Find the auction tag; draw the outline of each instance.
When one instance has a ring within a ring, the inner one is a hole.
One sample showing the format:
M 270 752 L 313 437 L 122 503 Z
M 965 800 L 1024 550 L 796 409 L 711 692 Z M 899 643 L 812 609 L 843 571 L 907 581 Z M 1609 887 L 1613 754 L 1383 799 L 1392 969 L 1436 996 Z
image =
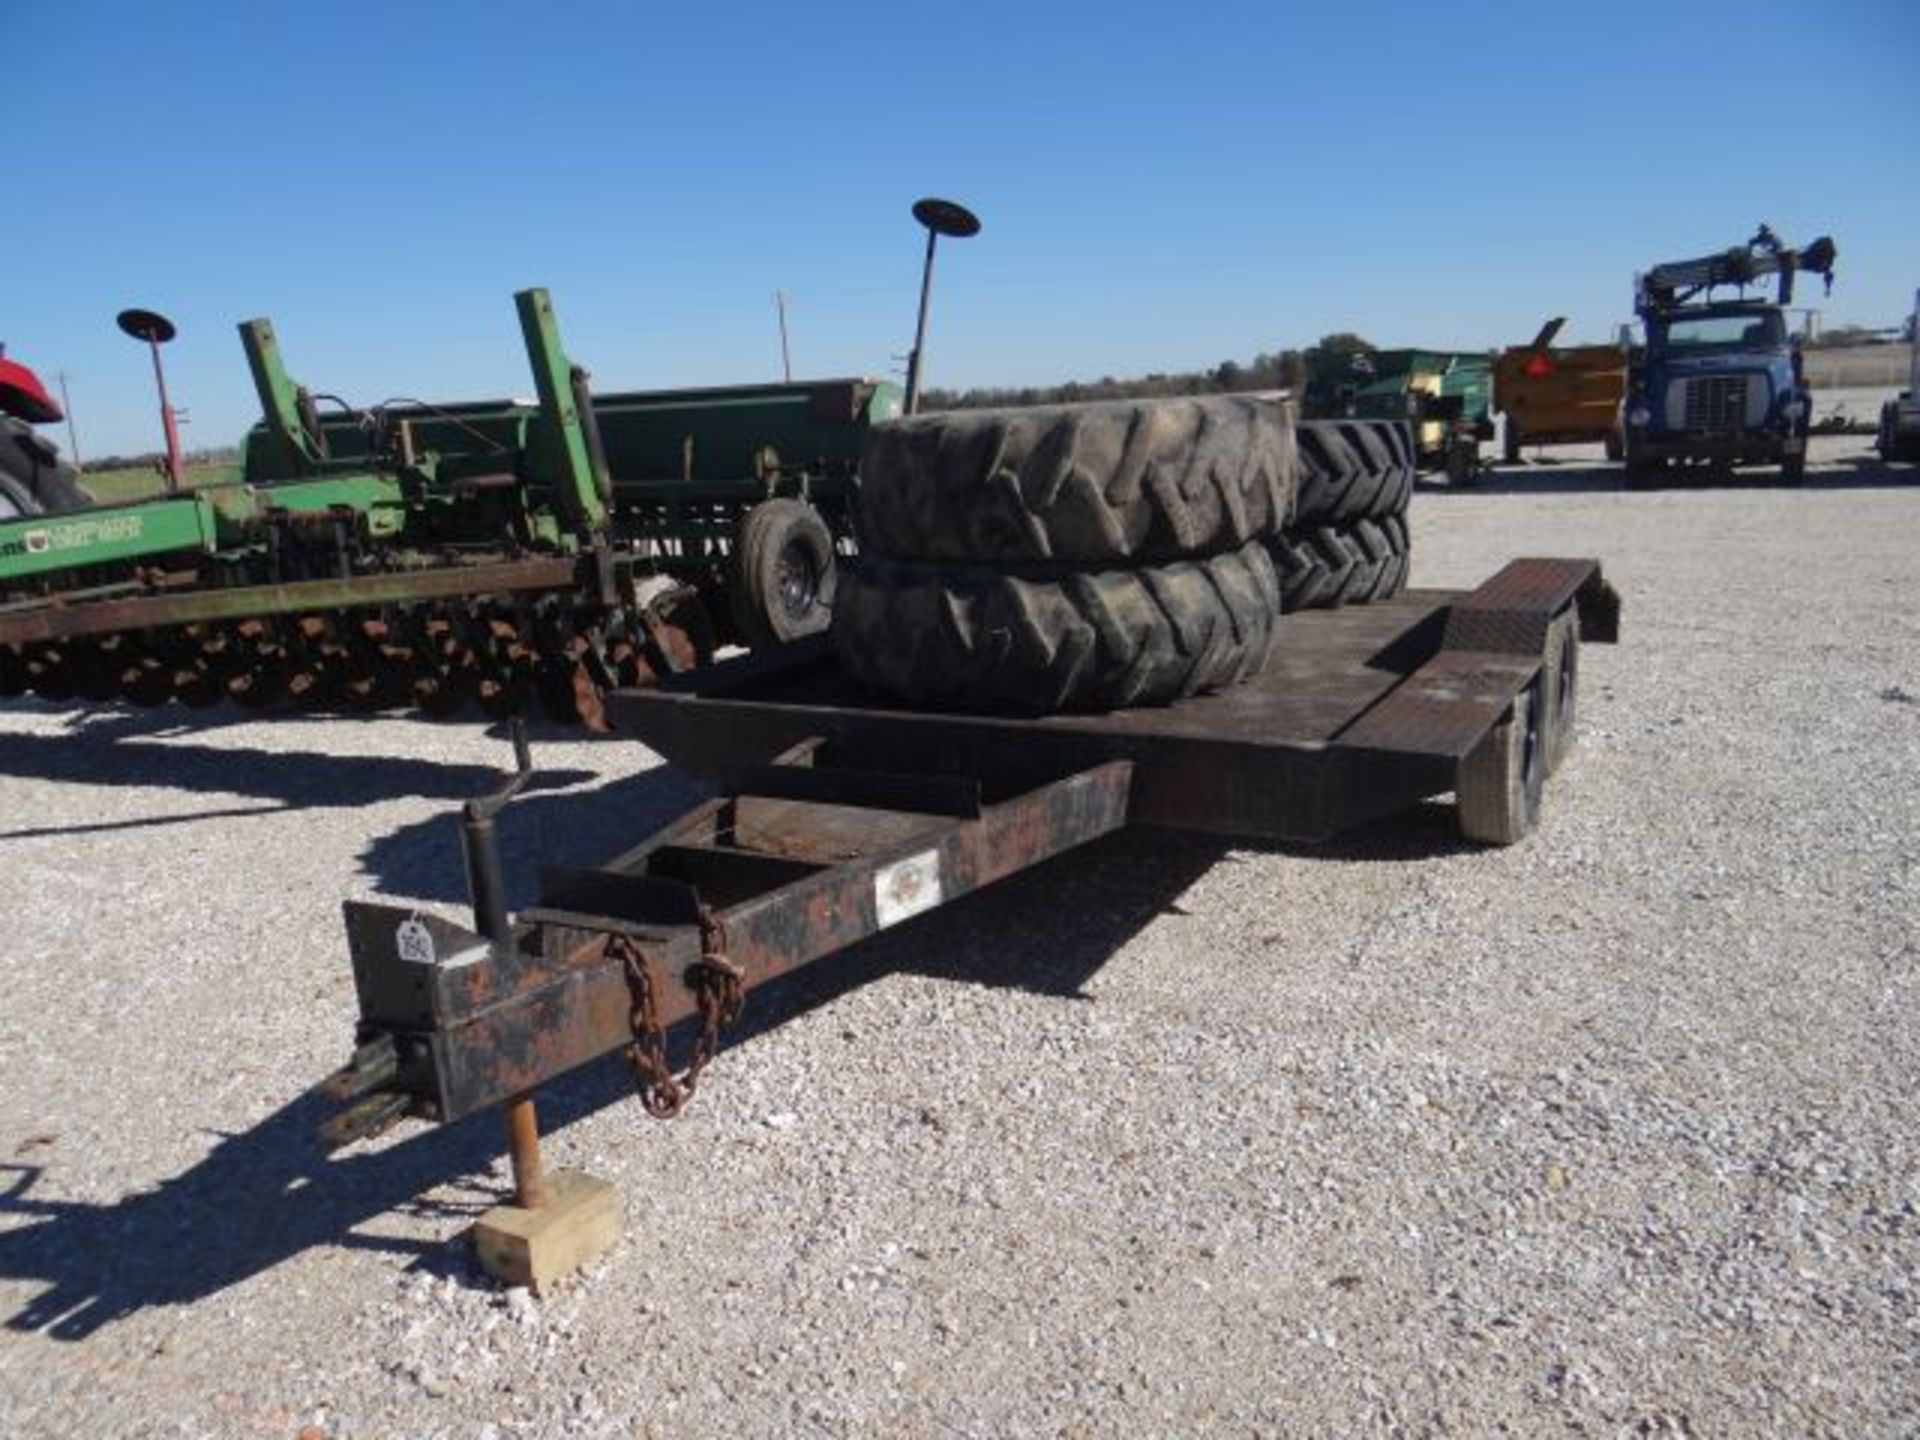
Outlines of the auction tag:
M 432 965 L 437 960 L 437 951 L 431 932 L 416 915 L 400 923 L 395 929 L 395 942 L 399 958 L 405 963 Z
M 878 927 L 883 929 L 939 905 L 943 899 L 938 850 L 929 850 L 882 867 L 875 875 L 875 907 Z

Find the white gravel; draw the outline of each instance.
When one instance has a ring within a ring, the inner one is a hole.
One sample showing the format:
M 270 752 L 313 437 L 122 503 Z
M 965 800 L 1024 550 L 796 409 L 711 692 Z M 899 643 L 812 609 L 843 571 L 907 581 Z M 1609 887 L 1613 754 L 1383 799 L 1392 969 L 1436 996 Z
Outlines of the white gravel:
M 346 1056 L 354 1010 L 337 902 L 375 894 L 455 908 L 461 872 L 449 810 L 507 756 L 478 726 L 0 705 L 0 897 L 9 920 L 0 1026 L 0 1432 L 8 1436 L 1121 1436 L 1219 1434 L 1910 1435 L 1920 1414 L 1920 1024 L 1914 1017 L 1920 845 L 1920 473 L 1869 465 L 1858 442 L 1821 442 L 1809 487 L 1622 492 L 1617 471 L 1568 463 L 1499 473 L 1484 492 L 1416 498 L 1416 582 L 1472 584 L 1513 554 L 1598 554 L 1626 600 L 1624 645 L 1586 651 L 1580 752 L 1551 787 L 1542 831 L 1505 853 L 1459 848 L 1439 805 L 1314 852 L 1127 834 L 889 934 L 816 983 L 749 1002 L 756 1029 L 722 1056 L 681 1121 L 649 1122 L 613 1059 L 545 1094 L 549 1160 L 611 1179 L 630 1210 L 624 1243 L 549 1302 L 494 1287 L 468 1261 L 460 1232 L 504 1187 L 495 1125 L 405 1126 L 380 1144 L 321 1160 L 303 1090 Z M 536 744 L 555 781 L 512 815 L 509 865 L 602 858 L 695 793 L 635 746 L 550 735 Z

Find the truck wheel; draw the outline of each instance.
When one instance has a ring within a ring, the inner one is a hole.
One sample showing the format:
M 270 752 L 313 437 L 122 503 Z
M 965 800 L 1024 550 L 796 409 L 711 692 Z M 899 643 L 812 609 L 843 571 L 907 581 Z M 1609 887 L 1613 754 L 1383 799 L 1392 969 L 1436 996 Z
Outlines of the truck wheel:
M 1283 611 L 1367 603 L 1392 597 L 1405 587 L 1410 561 L 1410 532 L 1404 515 L 1391 515 L 1376 519 L 1361 519 L 1349 525 L 1328 525 L 1290 529 L 1270 544 L 1278 575 Z
M 1280 529 L 1292 505 L 1296 463 L 1292 409 L 1239 395 L 942 413 L 873 426 L 861 462 L 860 538 L 868 551 L 903 559 L 1000 564 L 1066 562 L 1077 566 L 1156 563 L 1232 549 Z
M 1507 464 L 1517 464 L 1521 458 L 1522 437 L 1521 428 L 1515 419 L 1509 415 L 1505 422 L 1503 437 L 1503 458 Z
M 742 520 L 735 540 L 728 586 L 731 611 L 742 640 L 750 646 L 773 644 L 824 630 L 830 622 L 837 568 L 833 539 L 823 519 L 810 504 L 791 498 L 774 498 L 754 506 Z
M 1609 462 L 1618 463 L 1623 460 L 1625 452 L 1624 440 L 1617 428 L 1609 429 L 1604 439 L 1604 456 Z
M 1288 528 L 1349 523 L 1359 518 L 1404 514 L 1412 491 L 1414 470 L 1411 435 L 1403 421 L 1325 420 L 1298 423 L 1298 480 L 1294 514 Z
M 1456 778 L 1457 821 L 1463 837 L 1486 845 L 1503 846 L 1514 844 L 1532 831 L 1539 817 L 1544 777 L 1538 682 L 1517 695 L 1506 714 L 1459 765 Z
M 1570 609 L 1550 622 L 1541 672 L 1542 733 L 1545 738 L 1545 773 L 1550 776 L 1557 771 L 1570 754 L 1576 742 L 1575 725 L 1577 714 L 1580 626 L 1578 610 Z
M 1780 467 L 1780 479 L 1782 484 L 1789 486 L 1799 486 L 1804 484 L 1806 475 L 1806 455 L 1802 453 L 1783 457 Z
M 833 634 L 841 665 L 864 686 L 910 704 L 1031 714 L 1161 703 L 1235 684 L 1260 670 L 1277 623 L 1278 587 L 1271 559 L 1257 540 L 1235 551 L 1200 560 L 1031 578 L 1006 568 L 902 562 L 863 556 L 843 574 L 833 616 Z

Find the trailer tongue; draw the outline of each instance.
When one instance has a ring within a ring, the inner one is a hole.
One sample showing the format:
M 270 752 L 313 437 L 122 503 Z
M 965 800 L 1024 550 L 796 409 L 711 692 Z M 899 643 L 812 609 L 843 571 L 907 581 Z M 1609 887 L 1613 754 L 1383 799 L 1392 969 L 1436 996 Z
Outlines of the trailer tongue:
M 1580 640 L 1614 641 L 1620 604 L 1593 561 L 1516 560 L 1473 592 L 1415 591 L 1369 607 L 1298 614 L 1263 675 L 1240 687 L 1162 707 L 1028 719 L 881 708 L 851 686 L 825 643 L 807 639 L 610 698 L 617 727 L 718 786 L 719 794 L 599 867 L 544 870 L 538 904 L 509 921 L 504 909 L 491 817 L 515 786 L 467 808 L 465 839 L 476 920 L 473 928 L 391 905 L 349 901 L 345 916 L 361 1012 L 354 1060 L 322 1088 L 344 1107 L 322 1130 L 330 1146 L 374 1134 L 406 1113 L 446 1122 L 507 1102 L 523 1197 L 539 1170 L 528 1096 L 537 1086 L 611 1051 L 626 1050 L 650 1112 L 675 1114 L 753 987 L 1110 832 L 1135 823 L 1284 840 L 1314 840 L 1451 790 L 1469 838 L 1511 844 L 1533 827 L 1544 781 L 1570 744 Z M 666 1029 L 688 1019 L 700 1026 L 690 1066 L 679 1076 L 667 1065 Z

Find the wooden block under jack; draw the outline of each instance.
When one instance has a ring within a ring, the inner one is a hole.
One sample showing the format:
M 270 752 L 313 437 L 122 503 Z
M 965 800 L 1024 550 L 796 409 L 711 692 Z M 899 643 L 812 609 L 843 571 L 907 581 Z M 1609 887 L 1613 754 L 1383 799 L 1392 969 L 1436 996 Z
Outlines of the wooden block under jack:
M 472 1232 L 480 1264 L 492 1275 L 510 1285 L 526 1285 L 537 1294 L 546 1293 L 556 1281 L 574 1273 L 618 1241 L 623 1221 L 619 1194 L 610 1183 L 579 1171 L 556 1171 L 546 1180 L 548 1202 L 533 1210 L 510 1204 L 493 1207 L 475 1223 Z

